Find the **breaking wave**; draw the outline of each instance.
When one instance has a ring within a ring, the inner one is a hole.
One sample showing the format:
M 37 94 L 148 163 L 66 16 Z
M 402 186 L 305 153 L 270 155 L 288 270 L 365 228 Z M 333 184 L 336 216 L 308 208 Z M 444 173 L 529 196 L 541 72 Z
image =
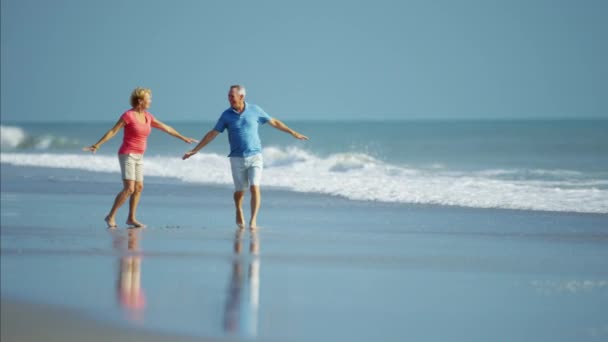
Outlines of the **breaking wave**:
M 298 148 L 286 148 L 268 147 L 264 149 L 264 167 L 263 186 L 279 187 L 299 192 L 327 194 L 355 200 L 461 206 L 468 207 L 592 213 L 608 213 L 608 180 L 582 177 L 572 170 L 485 170 L 473 172 L 452 171 L 441 168 L 418 169 L 388 164 L 363 153 L 340 153 L 322 157 Z M 232 184 L 228 157 L 212 153 L 200 153 L 183 162 L 179 157 L 146 156 L 145 175 L 174 178 L 189 183 L 220 184 Z M 19 153 L 1 153 L 1 162 L 21 166 L 61 168 L 101 172 L 120 172 L 116 156 L 80 154 Z M 538 177 L 545 174 L 552 176 L 544 179 Z
M 3 151 L 22 150 L 27 149 L 44 150 L 48 150 L 52 148 L 66 148 L 78 146 L 79 142 L 77 140 L 64 137 L 47 134 L 38 136 L 28 134 L 24 129 L 16 126 L 6 126 L 2 125 L 0 128 L 0 146 Z

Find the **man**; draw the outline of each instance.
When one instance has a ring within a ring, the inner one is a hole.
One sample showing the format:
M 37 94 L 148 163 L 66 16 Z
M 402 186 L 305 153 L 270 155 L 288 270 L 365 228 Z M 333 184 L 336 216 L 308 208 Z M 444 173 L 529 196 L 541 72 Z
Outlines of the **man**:
M 234 196 L 236 211 L 236 224 L 243 229 L 245 222 L 242 207 L 245 192 L 248 186 L 251 193 L 251 210 L 250 229 L 254 231 L 257 227 L 257 216 L 261 202 L 260 185 L 263 164 L 261 143 L 258 132 L 259 125 L 267 123 L 276 128 L 292 135 L 296 138 L 302 140 L 309 140 L 307 137 L 291 129 L 281 121 L 271 117 L 258 106 L 245 102 L 246 90 L 242 85 L 232 85 L 229 90 L 228 97 L 231 107 L 223 112 L 214 128 L 208 132 L 194 149 L 185 153 L 182 159 L 186 159 L 192 156 L 209 143 L 219 134 L 228 129 L 230 149 L 230 160 L 233 180 L 235 189 Z

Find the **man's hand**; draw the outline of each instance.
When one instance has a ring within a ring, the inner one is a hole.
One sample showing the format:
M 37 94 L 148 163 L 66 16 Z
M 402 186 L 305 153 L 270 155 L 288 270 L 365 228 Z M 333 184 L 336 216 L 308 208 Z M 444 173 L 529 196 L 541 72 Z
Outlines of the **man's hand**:
M 182 159 L 185 160 L 189 158 L 193 155 L 197 153 L 198 152 L 195 152 L 191 150 L 191 151 L 186 152 L 183 156 Z

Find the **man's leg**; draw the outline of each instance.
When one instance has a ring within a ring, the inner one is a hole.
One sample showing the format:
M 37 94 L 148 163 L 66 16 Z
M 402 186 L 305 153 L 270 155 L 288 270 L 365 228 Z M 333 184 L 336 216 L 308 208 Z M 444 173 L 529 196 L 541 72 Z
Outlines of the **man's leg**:
M 242 209 L 242 205 L 244 197 L 245 191 L 248 185 L 247 180 L 247 174 L 244 163 L 244 158 L 236 157 L 231 157 L 230 160 L 231 165 L 231 169 L 235 190 L 233 197 L 235 205 L 236 213 L 236 223 L 239 228 L 244 228 L 245 222 L 244 215 Z
M 243 201 L 245 192 L 243 191 L 235 191 L 233 196 L 235 204 L 236 214 L 236 223 L 239 228 L 244 228 L 245 222 L 242 206 Z
M 260 207 L 261 201 L 261 196 L 260 187 L 254 185 L 250 187 L 251 195 L 251 212 L 250 229 L 253 229 L 251 230 L 257 229 L 257 215 Z
M 260 187 L 262 175 L 263 165 L 263 158 L 261 154 L 253 156 L 250 160 L 250 164 L 248 170 L 248 179 L 250 187 L 251 197 L 251 210 L 250 229 L 254 230 L 258 228 L 257 223 L 257 217 L 261 204 L 261 194 Z

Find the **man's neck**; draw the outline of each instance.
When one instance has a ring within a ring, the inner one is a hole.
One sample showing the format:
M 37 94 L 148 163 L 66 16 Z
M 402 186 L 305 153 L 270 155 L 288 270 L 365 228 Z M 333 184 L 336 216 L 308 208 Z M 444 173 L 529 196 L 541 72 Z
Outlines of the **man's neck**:
M 236 112 L 241 113 L 244 111 L 245 107 L 245 103 L 244 102 L 240 104 L 238 104 L 234 107 L 233 108 Z

